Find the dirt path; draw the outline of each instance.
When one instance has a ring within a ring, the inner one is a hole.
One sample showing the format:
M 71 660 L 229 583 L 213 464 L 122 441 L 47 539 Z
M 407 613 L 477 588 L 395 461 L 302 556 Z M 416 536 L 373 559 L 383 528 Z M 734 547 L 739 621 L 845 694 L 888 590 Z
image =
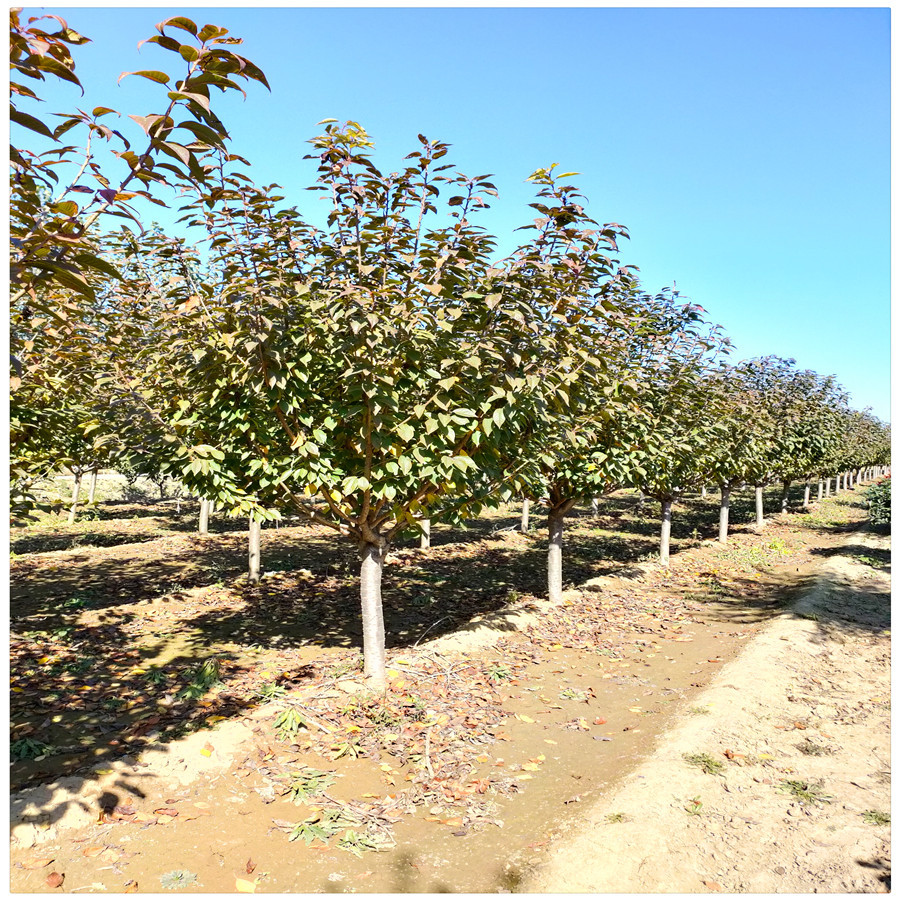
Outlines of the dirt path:
M 546 863 L 521 886 L 532 892 L 885 892 L 890 888 L 890 828 L 869 822 L 890 809 L 890 645 L 889 630 L 890 576 L 845 554 L 827 560 L 814 588 L 752 641 L 695 702 L 709 714 L 685 718 L 667 733 L 655 752 L 548 850 Z M 887 538 L 855 535 L 849 543 L 876 552 L 890 547 Z M 707 774 L 686 759 L 704 754 L 718 774 Z

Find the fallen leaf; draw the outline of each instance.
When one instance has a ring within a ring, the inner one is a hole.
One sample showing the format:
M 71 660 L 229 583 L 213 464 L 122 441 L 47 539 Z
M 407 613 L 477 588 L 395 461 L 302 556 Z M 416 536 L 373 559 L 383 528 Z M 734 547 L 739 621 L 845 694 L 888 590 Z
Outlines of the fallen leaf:
M 245 866 L 245 870 L 247 874 L 252 874 L 256 867 L 256 863 L 252 859 L 248 859 Z
M 109 848 L 104 850 L 99 854 L 99 858 L 108 862 L 115 862 L 120 858 L 121 854 L 113 849 Z
M 32 870 L 46 867 L 54 861 L 54 858 L 32 858 L 21 863 L 22 867 L 26 869 Z
M 157 815 L 162 815 L 170 817 L 175 817 L 179 815 L 179 811 L 173 808 L 169 807 L 162 807 L 152 811 Z
M 201 755 L 208 757 L 210 757 L 214 751 L 214 748 L 208 741 L 200 751 Z
M 106 848 L 103 846 L 94 846 L 86 848 L 81 852 L 83 856 L 91 858 L 99 856 Z
M 124 893 L 134 893 L 138 891 L 138 882 L 134 880 L 131 880 L 127 882 L 126 881 Z
M 530 724 L 534 724 L 536 720 L 524 714 L 515 714 L 515 718 L 525 723 Z
M 237 891 L 245 893 L 255 893 L 257 885 L 255 881 L 250 881 L 237 877 L 235 885 Z
M 720 891 L 724 890 L 721 884 L 718 883 L 718 882 L 705 880 L 701 883 L 710 890 L 715 891 Z
M 595 725 L 599 725 L 606 724 L 607 720 L 602 717 L 598 717 L 593 720 L 593 724 Z
M 65 877 L 65 875 L 54 871 L 46 879 L 46 884 L 51 888 L 57 888 L 62 886 Z

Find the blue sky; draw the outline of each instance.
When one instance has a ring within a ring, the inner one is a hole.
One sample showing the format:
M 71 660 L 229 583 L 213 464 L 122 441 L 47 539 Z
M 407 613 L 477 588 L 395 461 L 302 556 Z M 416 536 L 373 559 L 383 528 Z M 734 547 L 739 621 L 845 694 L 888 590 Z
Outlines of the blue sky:
M 57 12 L 94 42 L 74 50 L 86 97 L 71 86 L 40 86 L 47 112 L 105 104 L 125 113 L 154 113 L 165 100 L 159 87 L 134 77 L 115 84 L 121 71 L 166 67 L 175 75 L 174 55 L 137 42 L 154 34 L 155 23 L 176 13 L 224 26 L 245 41 L 240 52 L 265 70 L 273 93 L 253 84 L 247 101 L 223 96 L 217 110 L 233 136 L 233 150 L 252 161 L 255 181 L 284 184 L 288 201 L 312 210 L 319 201 L 302 189 L 314 181 L 314 165 L 302 159 L 319 120 L 328 117 L 358 120 L 377 141 L 376 163 L 396 169 L 421 134 L 453 144 L 449 159 L 467 174 L 493 173 L 501 196 L 483 222 L 511 250 L 514 228 L 530 221 L 532 190 L 524 181 L 534 169 L 554 162 L 576 172 L 593 217 L 626 225 L 632 238 L 621 247 L 621 261 L 639 266 L 645 289 L 655 291 L 674 282 L 683 295 L 700 304 L 733 340 L 737 359 L 772 353 L 838 379 L 851 393 L 851 404 L 890 419 L 890 11 L 885 8 L 623 9 L 601 8 L 132 8 L 26 7 L 25 14 Z

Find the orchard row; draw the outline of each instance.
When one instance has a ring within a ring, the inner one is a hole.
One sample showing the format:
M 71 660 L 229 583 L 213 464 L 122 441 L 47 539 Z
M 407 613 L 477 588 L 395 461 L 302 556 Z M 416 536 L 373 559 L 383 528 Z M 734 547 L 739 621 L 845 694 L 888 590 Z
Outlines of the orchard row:
M 321 223 L 284 198 L 276 185 L 256 185 L 211 107 L 211 89 L 240 90 L 239 79 L 267 84 L 263 72 L 235 52 L 225 30 L 177 16 L 159 25 L 151 42 L 173 55 L 181 76 L 155 70 L 131 73 L 160 85 L 160 112 L 136 117 L 145 149 L 139 152 L 109 122 L 107 106 L 63 117 L 58 126 L 14 108 L 13 122 L 53 145 L 45 153 L 15 147 L 12 158 L 13 390 L 11 404 L 14 511 L 27 512 L 33 479 L 65 466 L 78 475 L 101 466 L 174 476 L 196 496 L 256 523 L 298 513 L 343 535 L 360 549 L 365 671 L 375 686 L 383 682 L 385 660 L 380 581 L 386 553 L 402 531 L 475 516 L 485 505 L 546 497 L 549 516 L 548 595 L 561 594 L 564 516 L 579 501 L 631 486 L 662 504 L 661 560 L 666 563 L 672 507 L 683 492 L 716 483 L 722 491 L 722 540 L 727 536 L 728 495 L 736 485 L 822 481 L 841 474 L 864 478 L 889 460 L 889 430 L 869 413 L 852 410 L 838 382 L 776 357 L 731 362 L 727 337 L 673 290 L 649 293 L 618 253 L 626 228 L 591 218 L 571 174 L 551 166 L 530 175 L 536 198 L 515 250 L 503 258 L 479 217 L 498 195 L 489 175 L 463 175 L 447 160 L 449 145 L 419 135 L 416 147 L 393 172 L 374 165 L 371 140 L 359 123 L 328 120 L 310 147 L 319 175 L 309 190 L 328 208 Z M 52 33 L 12 12 L 13 100 L 35 96 L 17 77 L 77 79 L 69 48 L 87 40 L 63 24 Z M 178 232 L 141 225 L 139 201 L 179 207 Z M 79 129 L 89 139 L 84 147 L 61 143 Z

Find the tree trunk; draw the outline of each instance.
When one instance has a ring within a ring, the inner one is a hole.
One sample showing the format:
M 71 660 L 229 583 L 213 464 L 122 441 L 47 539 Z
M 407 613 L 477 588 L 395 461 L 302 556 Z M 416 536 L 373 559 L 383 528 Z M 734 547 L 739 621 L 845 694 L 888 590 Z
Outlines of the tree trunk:
M 701 499 L 706 499 L 707 495 L 707 489 L 704 485 L 701 489 Z
M 643 510 L 646 499 L 646 496 L 643 490 L 639 490 L 639 496 L 635 511 L 639 514 L 643 513 Z
M 248 552 L 249 560 L 248 582 L 252 584 L 257 584 L 260 580 L 260 553 L 261 523 L 256 517 L 251 516 L 249 520 Z
M 830 498 L 832 493 L 831 486 L 831 476 L 825 478 L 825 494 L 826 498 Z
M 430 531 L 430 518 L 425 518 L 420 520 L 421 535 L 420 542 L 420 550 L 427 550 L 431 548 Z
M 198 529 L 200 534 L 208 534 L 209 519 L 210 511 L 210 501 L 205 498 L 201 498 L 200 503 L 199 524 Z
M 790 481 L 782 481 L 782 489 L 780 499 L 780 507 L 782 513 L 787 513 L 788 509 L 788 496 L 791 483 Z
M 731 487 L 722 485 L 721 488 L 720 509 L 719 526 L 719 533 L 718 542 L 727 545 L 728 535 L 730 496 Z
M 763 487 L 760 485 L 755 485 L 755 492 L 756 514 L 756 525 L 760 527 L 764 526 L 763 494 Z
M 672 500 L 661 500 L 662 520 L 660 542 L 660 563 L 664 566 L 669 566 L 670 550 L 671 520 Z
M 591 499 L 591 506 L 592 516 L 596 519 L 599 515 L 599 498 L 595 497 Z
M 363 543 L 361 547 L 360 593 L 361 601 L 363 636 L 364 673 L 369 687 L 378 691 L 384 691 L 386 684 L 386 662 L 385 637 L 381 589 L 384 560 L 387 550 L 371 543 Z
M 820 478 L 818 482 L 817 500 L 820 501 L 823 499 L 823 480 Z
M 562 550 L 565 512 L 551 510 L 548 519 L 549 540 L 548 559 L 548 599 L 552 602 L 557 602 L 561 600 L 562 592 Z
M 810 484 L 807 480 L 804 487 L 803 509 L 809 509 L 810 491 Z
M 95 495 L 99 469 L 94 467 L 91 472 L 89 491 L 88 505 L 93 506 L 95 499 Z
M 72 501 L 68 520 L 68 524 L 71 525 L 75 522 L 78 504 L 82 475 L 80 471 L 74 474 L 75 479 L 72 497 Z
M 530 502 L 529 498 L 523 498 L 521 520 L 521 532 L 524 534 L 529 532 L 529 520 Z

